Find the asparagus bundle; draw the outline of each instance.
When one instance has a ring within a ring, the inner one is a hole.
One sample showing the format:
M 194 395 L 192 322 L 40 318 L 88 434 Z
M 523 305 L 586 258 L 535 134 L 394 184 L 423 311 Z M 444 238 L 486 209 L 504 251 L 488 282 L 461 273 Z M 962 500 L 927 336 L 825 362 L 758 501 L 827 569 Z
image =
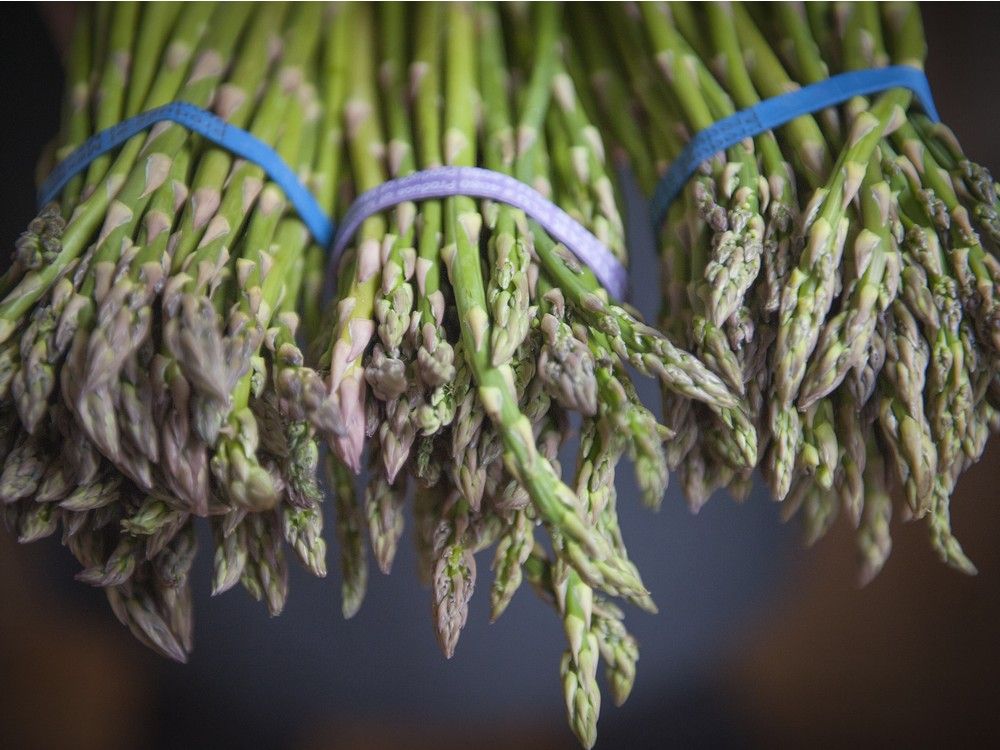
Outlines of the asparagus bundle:
M 215 532 L 215 594 L 240 583 L 274 613 L 281 611 L 287 588 L 286 542 L 313 573 L 325 574 L 325 551 L 318 502 L 316 424 L 340 430 L 339 412 L 295 343 L 301 298 L 319 272 L 308 232 L 258 166 L 238 159 L 172 123 L 162 123 L 94 162 L 34 219 L 17 243 L 14 262 L 2 280 L 0 410 L 5 427 L 0 491 L 6 523 L 23 543 L 62 531 L 63 540 L 83 566 L 79 579 L 104 589 L 117 616 L 143 643 L 182 661 L 192 647 L 190 568 L 195 550 L 194 518 L 208 516 Z M 315 84 L 323 58 L 321 29 L 333 11 L 314 5 L 162 4 L 83 8 L 69 65 L 68 95 L 60 157 L 91 135 L 130 116 L 178 99 L 202 106 L 271 145 L 307 182 L 319 167 L 328 186 L 338 172 L 323 161 L 336 146 L 327 133 L 334 129 Z M 331 204 L 333 190 L 319 191 Z
M 999 427 L 997 210 L 1000 194 L 986 170 L 965 158 L 952 132 L 911 108 L 911 92 L 896 89 L 793 120 L 781 128 L 746 139 L 702 164 L 668 214 L 661 235 L 664 287 L 663 327 L 679 343 L 689 347 L 750 404 L 764 477 L 790 516 L 801 509 L 809 543 L 824 535 L 841 507 L 856 528 L 864 582 L 880 571 L 890 550 L 891 495 L 901 490 L 903 517 L 925 519 L 933 547 L 944 562 L 969 573 L 975 570 L 950 531 L 949 500 L 960 473 L 981 457 L 988 436 Z M 613 147 L 627 151 L 647 189 L 693 134 L 737 110 L 843 71 L 899 64 L 921 67 L 926 53 L 918 8 L 911 4 L 711 4 L 658 3 L 579 10 L 584 81 L 591 83 Z M 737 497 L 747 489 L 748 473 L 732 470 L 714 425 L 704 423 L 702 406 L 665 394 L 665 423 L 684 439 L 667 447 L 671 468 L 677 468 L 691 506 L 698 509 L 714 490 L 727 485 Z M 602 23 L 613 31 L 609 40 L 591 33 Z
M 321 443 L 331 450 L 325 465 L 336 514 L 345 616 L 353 615 L 364 597 L 369 545 L 380 569 L 389 572 L 403 528 L 404 505 L 411 491 L 421 561 L 431 584 L 435 631 L 446 656 L 454 652 L 476 581 L 476 553 L 493 546 L 492 614 L 499 617 L 525 576 L 558 611 L 569 643 L 560 668 L 571 725 L 585 746 L 593 745 L 600 699 L 595 670 L 603 658 L 616 703 L 630 692 L 638 652 L 612 596 L 655 609 L 624 546 L 616 515 L 615 468 L 623 455 L 632 458 L 647 505 L 659 504 L 668 476 L 664 442 L 673 436 L 639 401 L 627 367 L 657 379 L 678 404 L 695 402 L 732 472 L 748 472 L 757 461 L 756 435 L 742 398 L 717 374 L 608 295 L 588 269 L 518 209 L 462 196 L 396 207 L 366 219 L 335 271 L 331 303 L 321 304 L 325 259 L 283 194 L 259 167 L 166 122 L 97 158 L 30 224 L 0 285 L 0 418 L 4 425 L 0 490 L 5 520 L 22 542 L 58 531 L 84 568 L 78 577 L 105 590 L 116 614 L 144 643 L 179 661 L 192 649 L 190 571 L 198 517 L 213 528 L 214 594 L 240 584 L 277 614 L 287 595 L 286 544 L 315 575 L 326 574 L 317 468 Z M 353 196 L 421 168 L 480 165 L 530 184 L 564 208 L 625 262 L 624 233 L 613 177 L 586 102 L 590 94 L 569 74 L 581 64 L 564 38 L 559 5 L 505 8 L 381 5 L 119 5 L 84 9 L 71 57 L 67 104 L 58 158 L 121 119 L 178 99 L 207 108 L 275 148 L 334 217 Z M 557 458 L 574 412 L 581 418 L 580 451 L 566 481 Z M 352 481 L 367 459 L 369 481 L 358 497 Z
M 365 220 L 339 269 L 334 319 L 319 358 L 341 410 L 347 434 L 331 436 L 339 507 L 350 521 L 339 525 L 346 615 L 356 609 L 365 580 L 360 528 L 365 524 L 379 569 L 389 572 L 402 531 L 405 499 L 412 486 L 420 562 L 431 584 L 435 627 L 443 652 L 453 655 L 476 580 L 475 553 L 495 545 L 491 599 L 494 618 L 504 610 L 525 575 L 554 604 L 565 625 L 568 642 L 561 669 L 571 725 L 584 745 L 593 745 L 600 699 L 595 670 L 603 657 L 618 703 L 631 689 L 637 652 L 610 597 L 622 597 L 648 610 L 654 606 L 625 550 L 615 512 L 614 471 L 622 455 L 633 459 L 646 502 L 658 505 L 668 478 L 663 442 L 671 435 L 638 400 L 627 366 L 657 379 L 679 398 L 705 404 L 737 468 L 755 464 L 755 436 L 740 401 L 717 375 L 608 296 L 589 271 L 522 212 L 506 205 L 457 196 L 413 204 Z M 350 53 L 344 108 L 348 161 L 358 192 L 412 172 L 443 166 L 480 166 L 513 176 L 552 198 L 625 261 L 623 225 L 601 140 L 585 109 L 561 44 L 560 7 L 552 4 L 504 8 L 425 4 L 413 10 L 387 3 L 374 12 L 363 5 L 345 8 L 346 26 L 372 55 Z M 580 449 L 571 483 L 564 482 L 558 457 L 573 412 L 582 416 Z M 370 480 L 359 508 L 350 497 L 347 475 L 361 468 L 366 437 Z

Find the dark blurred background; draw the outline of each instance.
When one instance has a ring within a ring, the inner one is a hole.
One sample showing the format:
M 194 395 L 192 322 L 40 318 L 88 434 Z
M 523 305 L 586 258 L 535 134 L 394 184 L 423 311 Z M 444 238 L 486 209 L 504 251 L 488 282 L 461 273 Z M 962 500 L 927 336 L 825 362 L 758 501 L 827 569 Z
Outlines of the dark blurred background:
M 414 554 L 405 546 L 391 578 L 373 574 L 367 600 L 357 618 L 341 620 L 338 581 L 293 573 L 290 601 L 282 617 L 273 619 L 239 590 L 212 601 L 208 595 L 210 556 L 205 538 L 196 572 L 196 651 L 188 665 L 171 664 L 140 647 L 110 613 L 102 593 L 72 580 L 77 566 L 54 538 L 22 548 L 0 529 L 0 748 L 145 748 L 234 747 L 380 750 L 384 748 L 575 748 L 564 722 L 558 663 L 564 645 L 559 621 L 525 589 L 498 623 L 489 625 L 485 590 L 478 593 L 454 660 L 441 657 L 431 629 L 429 592 L 416 581 Z M 993 444 L 982 462 L 964 477 L 953 505 L 957 534 L 981 572 L 971 579 L 943 567 L 928 548 L 923 525 L 894 523 L 894 551 L 883 573 L 863 591 L 856 587 L 853 540 L 843 521 L 813 550 L 801 550 L 796 526 L 781 526 L 777 509 L 759 489 L 741 506 L 719 495 L 696 517 L 688 514 L 675 487 L 656 516 L 639 509 L 627 468 L 619 476 L 622 522 L 629 548 L 662 610 L 657 617 L 630 611 L 629 625 L 642 644 L 634 695 L 621 710 L 604 701 L 598 748 L 950 745 L 996 745 L 1000 738 L 1000 694 L 995 685 L 1000 667 L 1000 508 L 995 504 L 1000 446 Z M 9 247 L 33 214 L 35 161 L 57 128 L 61 90 L 58 8 L 10 3 L 0 25 L 0 93 L 5 109 L 0 157 L 0 242 Z M 1000 94 L 1000 5 L 925 4 L 930 55 L 928 70 L 940 111 L 972 157 L 1000 173 L 997 98 Z M 637 273 L 636 303 L 649 315 L 656 311 L 655 273 Z M 636 267 L 652 269 L 651 251 L 639 248 Z

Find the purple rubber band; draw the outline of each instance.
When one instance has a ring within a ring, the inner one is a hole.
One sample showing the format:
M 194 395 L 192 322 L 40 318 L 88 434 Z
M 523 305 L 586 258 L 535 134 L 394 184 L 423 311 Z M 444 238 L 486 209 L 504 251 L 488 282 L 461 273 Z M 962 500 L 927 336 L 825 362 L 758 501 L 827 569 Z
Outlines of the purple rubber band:
M 477 167 L 438 167 L 388 181 L 364 193 L 355 200 L 339 224 L 331 248 L 330 266 L 334 268 L 341 254 L 366 218 L 404 202 L 417 202 L 429 199 L 463 196 L 495 200 L 518 208 L 533 219 L 557 241 L 563 244 L 592 271 L 598 280 L 615 299 L 624 300 L 627 287 L 627 270 L 603 243 L 565 212 L 528 185 L 505 174 Z

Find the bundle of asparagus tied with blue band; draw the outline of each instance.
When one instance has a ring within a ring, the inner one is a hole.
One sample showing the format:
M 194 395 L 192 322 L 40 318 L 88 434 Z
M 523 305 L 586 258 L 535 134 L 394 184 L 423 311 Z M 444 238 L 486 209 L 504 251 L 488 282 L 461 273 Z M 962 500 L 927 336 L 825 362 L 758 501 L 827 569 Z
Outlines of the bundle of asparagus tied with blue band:
M 823 536 L 841 508 L 856 528 L 864 582 L 879 572 L 890 550 L 889 526 L 894 492 L 900 492 L 903 517 L 925 519 L 933 547 L 944 561 L 966 572 L 975 570 L 950 532 L 950 498 L 959 475 L 981 456 L 988 436 L 1000 426 L 997 228 L 998 190 L 986 170 L 966 158 L 951 131 L 920 113 L 907 89 L 892 89 L 792 120 L 784 127 L 747 138 L 703 163 L 669 211 L 661 233 L 664 280 L 663 326 L 676 342 L 688 346 L 750 404 L 765 479 L 790 516 L 801 509 L 808 542 Z M 926 53 L 918 6 L 906 3 L 718 4 L 654 3 L 579 9 L 584 70 L 612 147 L 626 152 L 647 190 L 693 134 L 740 109 L 841 72 L 898 64 L 921 68 Z M 719 486 L 745 493 L 749 474 L 730 466 L 713 430 L 705 428 L 700 406 L 665 395 L 666 424 L 685 439 L 668 444 L 671 466 L 678 469 L 689 501 L 697 509 Z M 609 40 L 592 32 L 600 22 L 613 30 Z
M 658 505 L 668 478 L 663 442 L 672 436 L 639 400 L 627 367 L 657 379 L 680 399 L 698 401 L 736 467 L 754 466 L 756 437 L 741 400 L 716 374 L 607 293 L 586 266 L 515 207 L 459 195 L 397 207 L 366 219 L 332 275 L 332 299 L 323 301 L 326 259 L 287 198 L 260 168 L 174 123 L 163 122 L 96 159 L 29 225 L 0 284 L 0 418 L 4 423 L 0 496 L 7 526 L 25 543 L 59 532 L 83 567 L 79 579 L 104 589 L 116 614 L 142 642 L 180 661 L 192 648 L 190 583 L 197 518 L 212 524 L 215 594 L 240 584 L 277 614 L 287 597 L 287 547 L 317 576 L 327 572 L 318 464 L 323 445 L 341 564 L 344 614 L 353 615 L 364 597 L 368 547 L 387 573 L 402 533 L 405 503 L 412 494 L 416 539 L 431 588 L 435 630 L 446 655 L 454 651 L 476 580 L 476 553 L 493 547 L 492 615 L 499 616 L 525 577 L 556 608 L 569 642 L 560 668 L 572 727 L 586 745 L 593 745 L 600 699 L 595 670 L 603 659 L 616 702 L 624 700 L 632 687 L 638 650 L 612 597 L 655 608 L 626 552 L 617 520 L 614 475 L 621 457 L 631 457 L 647 504 Z M 274 148 L 334 218 L 355 198 L 391 178 L 441 166 L 483 166 L 529 184 L 567 211 L 625 262 L 624 234 L 617 192 L 598 131 L 585 110 L 558 4 L 538 6 L 239 4 L 115 4 L 82 8 L 68 67 L 67 102 L 56 160 L 64 158 L 91 135 L 172 100 L 201 106 Z M 563 473 L 558 459 L 573 413 L 581 415 L 581 442 L 575 465 Z M 368 483 L 357 495 L 353 477 L 367 463 Z
M 287 581 L 285 542 L 313 572 L 325 574 L 325 552 L 318 506 L 316 430 L 329 423 L 339 430 L 339 415 L 317 372 L 306 367 L 295 342 L 299 320 L 322 275 L 321 254 L 279 190 L 256 165 L 237 159 L 172 123 L 161 123 L 109 155 L 98 157 L 28 226 L 2 283 L 2 406 L 5 442 L 0 489 L 6 521 L 23 542 L 57 532 L 84 567 L 78 578 L 104 588 L 117 615 L 143 642 L 180 661 L 191 649 L 191 598 L 188 575 L 195 549 L 193 518 L 209 516 L 216 535 L 214 592 L 224 591 L 239 582 L 275 613 L 282 609 Z M 334 146 L 325 132 L 333 127 L 314 82 L 319 72 L 322 28 L 330 11 L 317 5 L 119 5 L 82 8 L 69 64 L 61 158 L 91 134 L 135 114 L 177 100 L 203 106 L 272 146 L 306 181 L 321 168 Z

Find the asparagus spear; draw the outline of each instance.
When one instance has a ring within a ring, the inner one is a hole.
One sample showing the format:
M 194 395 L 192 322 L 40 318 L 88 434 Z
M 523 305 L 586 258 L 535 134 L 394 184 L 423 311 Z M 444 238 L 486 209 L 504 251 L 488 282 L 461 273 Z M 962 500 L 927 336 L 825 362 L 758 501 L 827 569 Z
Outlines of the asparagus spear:
M 329 368 L 328 393 L 337 395 L 346 430 L 345 436 L 333 436 L 333 447 L 338 456 L 353 472 L 359 471 L 364 433 L 364 409 L 367 388 L 360 359 L 375 332 L 373 317 L 375 296 L 380 281 L 381 245 L 386 233 L 386 222 L 382 215 L 367 218 L 359 230 L 353 257 L 346 256 L 342 268 L 350 282 L 349 288 L 338 302 L 336 328 L 324 364 Z M 384 148 L 381 120 L 375 105 L 372 53 L 376 46 L 372 44 L 350 66 L 350 89 L 343 109 L 351 163 L 359 192 L 371 189 L 384 180 L 384 170 L 378 156 Z M 347 6 L 341 22 L 357 30 L 360 38 L 374 41 L 373 21 L 370 9 L 359 6 Z

